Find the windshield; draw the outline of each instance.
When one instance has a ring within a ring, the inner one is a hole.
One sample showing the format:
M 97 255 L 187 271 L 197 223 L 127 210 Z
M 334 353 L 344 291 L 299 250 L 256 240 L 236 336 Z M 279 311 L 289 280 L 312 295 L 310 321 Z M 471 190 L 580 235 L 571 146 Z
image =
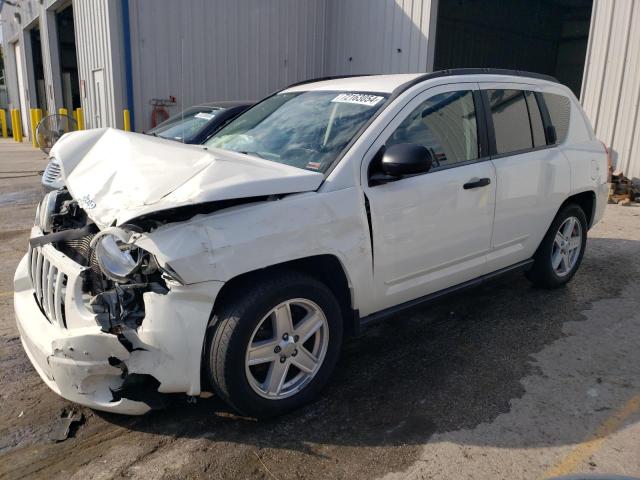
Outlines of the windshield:
M 164 138 L 180 141 L 189 142 L 204 129 L 209 122 L 219 113 L 225 109 L 210 107 L 191 107 L 183 112 L 172 117 L 147 132 L 147 133 Z
M 356 133 L 372 116 L 382 106 L 388 95 L 382 94 L 356 93 L 347 92 L 310 91 L 305 92 L 281 93 L 268 98 L 238 117 L 211 137 L 205 144 L 209 146 L 234 151 L 285 164 L 314 171 L 325 172 Z

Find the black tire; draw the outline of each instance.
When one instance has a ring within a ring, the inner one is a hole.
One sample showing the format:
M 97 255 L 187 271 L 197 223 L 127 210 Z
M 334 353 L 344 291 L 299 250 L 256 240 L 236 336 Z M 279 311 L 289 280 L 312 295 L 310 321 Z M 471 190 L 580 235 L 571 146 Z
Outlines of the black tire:
M 313 277 L 294 271 L 279 270 L 267 275 L 262 275 L 240 285 L 227 295 L 215 312 L 208 329 L 205 353 L 205 374 L 211 382 L 215 392 L 230 406 L 240 414 L 258 418 L 270 418 L 298 408 L 314 400 L 328 381 L 338 359 L 342 342 L 343 324 L 340 306 L 328 287 Z M 327 320 L 329 335 L 329 340 L 324 360 L 313 378 L 297 393 L 289 397 L 275 400 L 258 395 L 250 384 L 245 371 L 245 357 L 250 340 L 259 323 L 273 308 L 288 300 L 301 298 L 312 301 L 321 308 Z
M 561 287 L 566 284 L 573 278 L 581 263 L 585 251 L 588 225 L 585 214 L 581 207 L 575 204 L 568 204 L 558 212 L 536 252 L 534 256 L 534 263 L 532 267 L 526 274 L 527 278 L 537 287 L 552 289 Z M 561 225 L 570 217 L 574 217 L 579 221 L 582 233 L 580 250 L 576 262 L 568 273 L 561 276 L 557 274 L 552 264 L 552 253 L 555 237 Z

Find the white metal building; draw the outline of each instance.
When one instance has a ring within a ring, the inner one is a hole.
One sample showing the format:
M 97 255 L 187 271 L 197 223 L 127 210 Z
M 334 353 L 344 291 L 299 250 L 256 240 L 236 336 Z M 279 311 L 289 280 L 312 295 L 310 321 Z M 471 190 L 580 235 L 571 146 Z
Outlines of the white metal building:
M 617 167 L 640 182 L 640 0 L 353 0 L 12 0 L 13 5 L 0 0 L 0 14 L 7 81 L 11 107 L 22 109 L 25 129 L 28 109 L 38 107 L 51 112 L 61 107 L 84 109 L 86 128 L 105 126 L 123 127 L 123 108 L 131 110 L 135 131 L 151 128 L 153 103 L 169 103 L 164 108 L 170 115 L 191 104 L 215 100 L 255 100 L 296 81 L 323 76 L 365 73 L 417 72 L 460 67 L 495 67 L 528 70 L 552 75 L 572 88 L 580 98 L 601 139 L 611 146 Z

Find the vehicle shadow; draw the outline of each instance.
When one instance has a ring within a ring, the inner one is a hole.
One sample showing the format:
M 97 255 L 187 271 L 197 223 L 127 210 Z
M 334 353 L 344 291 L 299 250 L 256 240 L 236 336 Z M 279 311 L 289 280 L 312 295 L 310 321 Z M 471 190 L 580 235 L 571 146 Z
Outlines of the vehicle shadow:
M 551 291 L 532 288 L 522 274 L 513 274 L 474 290 L 451 297 L 427 308 L 417 308 L 368 329 L 358 338 L 348 340 L 331 384 L 316 403 L 274 420 L 258 422 L 234 416 L 217 398 L 199 399 L 194 406 L 180 400 L 166 410 L 135 418 L 100 413 L 106 421 L 134 430 L 177 437 L 199 438 L 249 445 L 259 448 L 286 449 L 322 456 L 324 451 L 313 446 L 360 447 L 393 446 L 407 448 L 426 443 L 433 434 L 473 428 L 511 410 L 512 400 L 522 397 L 526 390 L 520 379 L 537 373 L 532 355 L 564 336 L 563 325 L 567 322 L 585 320 L 584 312 L 597 300 L 617 298 L 627 283 L 637 277 L 640 242 L 598 238 L 589 240 L 588 251 L 580 271 L 568 287 Z M 514 443 L 514 439 L 486 438 L 486 443 L 493 446 L 513 448 L 575 443 L 583 439 L 583 431 L 566 431 L 559 437 L 524 436 Z M 627 361 L 639 363 L 640 353 L 637 349 Z M 368 455 L 376 455 L 374 448 Z

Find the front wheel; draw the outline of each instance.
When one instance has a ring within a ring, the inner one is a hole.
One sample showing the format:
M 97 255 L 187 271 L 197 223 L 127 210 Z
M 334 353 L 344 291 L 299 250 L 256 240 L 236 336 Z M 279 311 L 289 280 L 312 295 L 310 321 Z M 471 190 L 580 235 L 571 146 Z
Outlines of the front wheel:
M 527 273 L 527 277 L 537 286 L 548 288 L 557 288 L 569 282 L 575 274 L 581 262 L 586 246 L 587 224 L 586 217 L 583 211 L 578 205 L 570 204 L 560 210 L 556 216 L 540 245 L 534 257 L 534 263 L 532 269 Z
M 332 293 L 324 284 L 313 278 L 297 272 L 277 272 L 271 278 L 263 277 L 244 288 L 240 288 L 225 299 L 212 320 L 207 350 L 206 368 L 215 390 L 227 403 L 242 414 L 261 418 L 270 417 L 295 409 L 314 399 L 328 380 L 336 364 L 342 340 L 342 319 L 339 305 Z

